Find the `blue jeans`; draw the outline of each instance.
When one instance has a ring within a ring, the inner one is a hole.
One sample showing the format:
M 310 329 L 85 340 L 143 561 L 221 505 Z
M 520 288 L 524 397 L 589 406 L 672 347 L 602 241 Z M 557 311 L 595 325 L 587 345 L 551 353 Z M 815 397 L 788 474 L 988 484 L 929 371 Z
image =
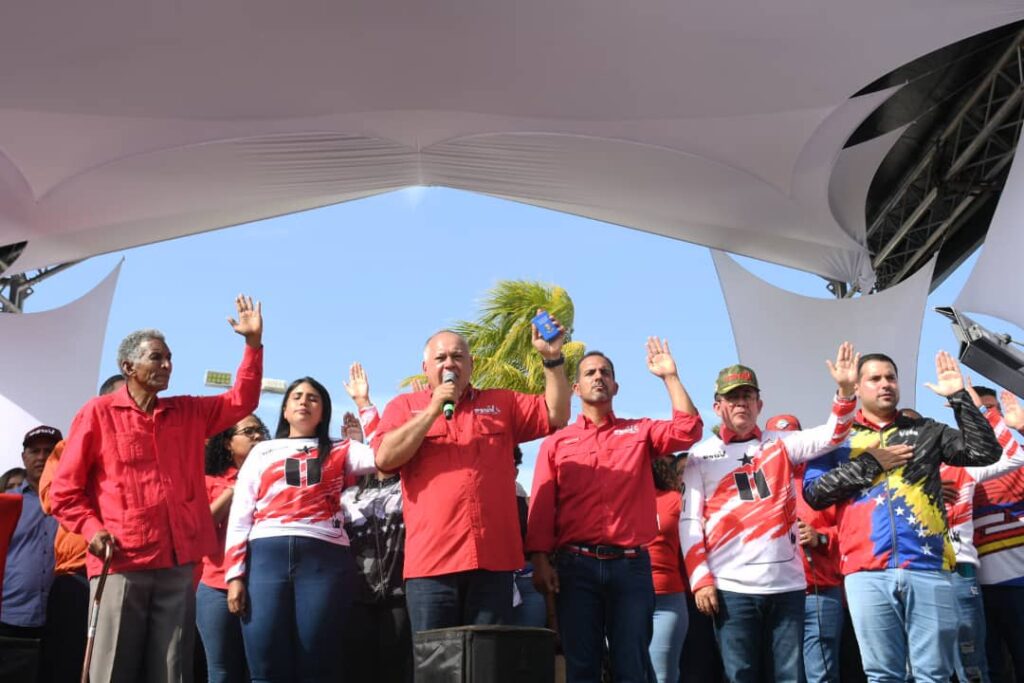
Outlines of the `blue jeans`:
M 1009 653 L 1013 669 L 1017 675 L 1017 680 L 1021 680 L 1024 669 L 1024 638 L 1019 637 L 1024 631 L 1024 586 L 1002 585 L 984 585 L 982 589 L 985 616 L 987 624 L 986 650 L 989 673 L 991 680 L 1000 682 L 1012 680 L 1010 674 L 1010 665 L 1004 653 L 1004 646 Z
M 547 610 L 544 596 L 537 591 L 532 582 L 532 576 L 523 576 L 516 574 L 514 580 L 522 600 L 521 604 L 513 608 L 511 624 L 518 626 L 544 628 L 547 624 Z
M 802 675 L 802 648 L 804 625 L 805 594 L 803 590 L 774 594 L 747 594 L 718 590 L 719 608 L 715 623 L 726 679 L 732 683 L 758 683 L 763 679 L 773 680 L 777 683 L 798 683 Z
M 341 664 L 341 637 L 350 612 L 353 590 L 354 564 L 348 547 L 306 537 L 289 536 L 252 540 L 249 545 L 249 572 L 248 577 L 249 611 L 241 623 L 248 666 L 254 682 L 298 681 L 331 683 L 344 679 Z
M 227 606 L 227 592 L 200 583 L 196 592 L 196 621 L 206 656 L 209 683 L 244 683 L 249 680 L 240 619 L 229 612 Z
M 839 683 L 839 657 L 843 623 L 842 588 L 838 586 L 829 588 L 819 588 L 816 595 L 812 587 L 806 594 L 804 626 L 804 638 L 803 653 L 805 676 L 807 683 Z
M 964 683 L 989 683 L 989 677 L 985 649 L 985 616 L 980 587 L 975 576 L 966 577 L 954 572 L 951 578 L 957 602 L 959 619 L 957 638 L 957 650 L 955 654 L 955 666 L 958 680 Z
M 950 572 L 902 569 L 880 570 L 856 572 L 845 577 L 845 585 L 852 620 L 859 644 L 865 674 L 870 682 L 906 681 L 908 662 L 912 664 L 913 680 L 917 683 L 947 683 L 954 670 L 953 655 L 956 643 L 957 625 L 955 617 L 957 610 Z
M 619 683 L 646 683 L 651 669 L 648 648 L 651 640 L 654 605 L 654 594 L 649 555 L 644 551 L 638 557 L 600 560 L 567 552 L 558 552 L 557 567 L 560 589 L 557 598 L 557 613 L 566 662 L 567 683 L 589 683 L 600 680 L 601 664 L 605 638 L 607 637 L 614 678 Z
M 658 683 L 677 683 L 680 675 L 680 659 L 688 624 L 688 613 L 685 593 L 656 594 L 653 621 L 653 631 L 649 651 L 652 665 Z
M 405 583 L 406 601 L 413 632 L 466 625 L 485 625 L 508 624 L 511 620 L 513 595 L 512 591 L 513 577 L 512 572 L 499 572 L 484 570 L 472 570 L 444 575 L 407 579 Z

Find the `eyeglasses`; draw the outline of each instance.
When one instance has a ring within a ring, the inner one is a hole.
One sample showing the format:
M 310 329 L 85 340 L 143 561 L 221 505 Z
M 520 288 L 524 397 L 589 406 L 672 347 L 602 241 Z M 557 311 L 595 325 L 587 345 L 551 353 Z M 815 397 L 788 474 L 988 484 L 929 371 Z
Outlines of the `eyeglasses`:
M 249 427 L 242 429 L 235 431 L 234 435 L 243 435 L 250 438 L 253 438 L 257 436 L 264 436 L 265 434 L 264 430 L 259 427 Z

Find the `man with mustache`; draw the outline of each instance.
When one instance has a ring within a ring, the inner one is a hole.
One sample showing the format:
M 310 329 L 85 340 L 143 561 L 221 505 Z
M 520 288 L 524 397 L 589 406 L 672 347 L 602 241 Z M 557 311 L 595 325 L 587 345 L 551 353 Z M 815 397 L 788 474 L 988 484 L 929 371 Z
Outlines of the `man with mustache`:
M 600 680 L 603 643 L 607 636 L 615 681 L 639 683 L 647 681 L 651 666 L 648 652 L 655 601 L 650 558 L 645 546 L 657 534 L 657 507 L 650 461 L 654 457 L 689 448 L 701 436 L 702 422 L 680 379 L 667 342 L 651 337 L 647 343 L 647 368 L 664 382 L 672 404 L 672 420 L 620 419 L 612 412 L 612 402 L 619 389 L 611 360 L 596 350 L 586 354 L 580 363 L 573 389 L 583 408 L 577 421 L 544 441 L 537 459 L 528 520 L 526 548 L 534 565 L 534 583 L 539 591 L 556 598 L 558 625 L 566 658 L 567 682 L 580 683 Z
M 754 683 L 766 678 L 781 683 L 797 683 L 801 676 L 806 580 L 797 534 L 796 498 L 793 487 L 794 467 L 845 442 L 856 406 L 854 395 L 856 357 L 851 343 L 842 343 L 833 362 L 827 363 L 838 388 L 827 423 L 805 431 L 761 431 L 756 422 L 763 405 L 755 371 L 739 364 L 721 370 L 716 382 L 714 410 L 723 422 L 719 434 L 692 448 L 684 473 L 683 509 L 679 520 L 682 549 L 696 605 L 702 613 L 713 617 L 727 680 L 737 683 Z
M 89 552 L 86 563 L 92 593 L 96 590 L 105 554 L 112 551 L 111 571 L 103 593 L 90 672 L 92 681 L 145 681 L 155 683 L 191 681 L 195 626 L 194 564 L 215 553 L 216 535 L 205 490 L 203 441 L 229 427 L 256 409 L 261 389 L 263 323 L 260 304 L 240 295 L 235 301 L 239 320 L 227 320 L 235 332 L 246 338 L 244 354 L 233 388 L 221 395 L 158 397 L 168 386 L 172 369 L 171 353 L 162 334 L 152 328 L 131 333 L 119 345 L 118 364 L 127 384 L 119 390 L 90 400 L 74 418 L 50 493 L 51 511 L 64 528 L 87 539 Z
M 926 386 L 947 399 L 961 431 L 927 418 L 908 417 L 898 412 L 899 387 L 896 363 L 886 355 L 877 353 L 862 356 L 857 364 L 856 392 L 861 402 L 847 445 L 810 464 L 804 479 L 805 500 L 814 510 L 836 504 L 842 573 L 865 673 L 870 682 L 906 680 L 908 662 L 915 682 L 947 682 L 953 672 L 957 625 L 957 608 L 951 577 L 955 556 L 949 539 L 941 486 L 940 465 L 969 466 L 992 465 L 1003 453 L 993 428 L 968 396 L 957 361 L 944 351 L 936 355 L 937 383 Z

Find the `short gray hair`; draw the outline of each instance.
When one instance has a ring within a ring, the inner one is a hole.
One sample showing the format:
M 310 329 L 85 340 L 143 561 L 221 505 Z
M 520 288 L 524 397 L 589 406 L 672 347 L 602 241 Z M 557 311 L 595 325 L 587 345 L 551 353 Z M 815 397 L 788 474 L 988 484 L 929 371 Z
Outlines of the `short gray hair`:
M 428 355 L 430 343 L 438 336 L 442 334 L 450 334 L 459 338 L 463 342 L 468 352 L 469 348 L 469 343 L 465 336 L 460 333 L 450 329 L 445 328 L 436 331 L 427 338 L 424 344 L 423 351 L 424 361 L 428 360 Z
M 147 328 L 133 331 L 123 339 L 118 347 L 117 358 L 117 365 L 120 370 L 125 362 L 138 360 L 141 357 L 140 350 L 141 345 L 146 341 L 153 340 L 158 340 L 166 344 L 165 336 L 159 330 L 151 328 Z

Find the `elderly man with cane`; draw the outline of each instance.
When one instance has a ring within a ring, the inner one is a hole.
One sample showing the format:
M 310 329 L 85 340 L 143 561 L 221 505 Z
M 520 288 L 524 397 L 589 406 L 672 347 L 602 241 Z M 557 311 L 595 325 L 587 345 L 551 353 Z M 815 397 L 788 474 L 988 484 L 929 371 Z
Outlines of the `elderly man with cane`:
M 113 558 L 98 614 L 90 675 L 93 681 L 191 682 L 195 611 L 193 565 L 214 551 L 216 536 L 205 493 L 203 440 L 229 427 L 253 411 L 258 404 L 262 375 L 262 318 L 260 305 L 241 295 L 236 300 L 238 319 L 227 319 L 232 328 L 246 339 L 245 352 L 232 390 L 218 396 L 157 398 L 167 388 L 172 370 L 171 353 L 161 332 L 141 329 L 125 337 L 118 350 L 118 364 L 128 383 L 121 390 L 90 400 L 75 417 L 51 492 L 52 512 L 65 528 L 89 540 L 87 570 L 94 597 L 99 589 L 102 560 L 109 548 Z

